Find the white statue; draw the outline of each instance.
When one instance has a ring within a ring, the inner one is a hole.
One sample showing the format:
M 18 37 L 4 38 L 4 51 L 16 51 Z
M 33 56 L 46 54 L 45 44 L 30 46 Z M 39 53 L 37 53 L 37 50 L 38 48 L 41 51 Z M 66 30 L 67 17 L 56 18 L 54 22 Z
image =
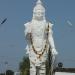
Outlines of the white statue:
M 27 45 L 26 48 L 28 55 L 29 53 L 30 67 L 30 75 L 46 75 L 46 67 L 45 63 L 47 59 L 49 48 L 51 48 L 51 52 L 54 57 L 52 58 L 55 59 L 55 57 L 57 54 L 57 52 L 54 45 L 54 41 L 52 35 L 53 34 L 52 29 L 52 25 L 54 24 L 50 24 L 52 23 L 46 21 L 45 16 L 45 8 L 43 6 L 41 1 L 39 0 L 38 0 L 35 7 L 34 8 L 33 13 L 33 17 L 31 21 L 25 24 L 24 23 L 25 29 L 25 36 L 27 41 Z

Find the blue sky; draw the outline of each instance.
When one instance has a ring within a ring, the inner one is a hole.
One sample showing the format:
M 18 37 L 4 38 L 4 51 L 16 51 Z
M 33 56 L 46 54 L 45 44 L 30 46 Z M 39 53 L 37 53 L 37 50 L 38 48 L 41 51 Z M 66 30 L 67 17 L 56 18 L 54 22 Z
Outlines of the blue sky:
M 0 27 L 0 72 L 2 72 L 6 70 L 6 68 L 14 70 L 18 71 L 18 65 L 19 63 L 22 59 L 25 54 L 25 50 L 26 42 L 24 36 L 24 23 L 25 23 L 31 20 L 32 16 L 32 12 L 34 5 L 35 7 L 35 2 L 38 0 L 0 0 L 0 22 L 5 18 L 7 18 L 7 21 L 1 26 Z M 58 58 L 58 63 L 59 61 L 63 62 L 65 67 L 75 67 L 75 20 L 74 22 L 75 18 L 75 0 L 42 0 L 44 5 L 46 9 L 46 18 L 54 24 L 53 29 L 54 34 L 53 34 L 55 42 L 55 44 L 56 48 L 59 53 Z M 8 66 L 6 67 L 5 64 L 6 60 L 8 62 Z M 72 23 L 72 27 L 69 23 L 66 22 L 69 21 Z

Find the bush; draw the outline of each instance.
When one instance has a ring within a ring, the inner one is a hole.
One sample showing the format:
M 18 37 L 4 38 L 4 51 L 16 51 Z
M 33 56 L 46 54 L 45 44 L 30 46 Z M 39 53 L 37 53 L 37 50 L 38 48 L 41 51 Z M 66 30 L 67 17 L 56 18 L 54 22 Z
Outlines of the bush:
M 7 70 L 6 73 L 6 75 L 14 75 L 14 72 L 11 70 Z
M 6 75 L 4 73 L 0 73 L 0 75 Z

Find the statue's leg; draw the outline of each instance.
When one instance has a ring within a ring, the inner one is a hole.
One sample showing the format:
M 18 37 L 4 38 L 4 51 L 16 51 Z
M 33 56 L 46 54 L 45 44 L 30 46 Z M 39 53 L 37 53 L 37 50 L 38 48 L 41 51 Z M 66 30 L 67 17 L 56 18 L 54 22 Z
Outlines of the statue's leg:
M 35 65 L 31 62 L 30 63 L 30 75 L 36 75 L 36 69 Z
M 46 75 L 46 67 L 45 63 L 40 66 L 40 70 L 39 71 L 40 75 Z

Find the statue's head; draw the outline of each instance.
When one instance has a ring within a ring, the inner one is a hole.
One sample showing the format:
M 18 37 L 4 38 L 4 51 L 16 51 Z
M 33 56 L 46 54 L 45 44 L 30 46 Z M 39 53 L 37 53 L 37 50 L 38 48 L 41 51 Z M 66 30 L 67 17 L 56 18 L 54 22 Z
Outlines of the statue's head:
M 41 1 L 39 0 L 38 0 L 35 7 L 34 6 L 33 15 L 33 19 L 40 20 L 44 20 L 45 18 L 45 8 L 43 6 Z

